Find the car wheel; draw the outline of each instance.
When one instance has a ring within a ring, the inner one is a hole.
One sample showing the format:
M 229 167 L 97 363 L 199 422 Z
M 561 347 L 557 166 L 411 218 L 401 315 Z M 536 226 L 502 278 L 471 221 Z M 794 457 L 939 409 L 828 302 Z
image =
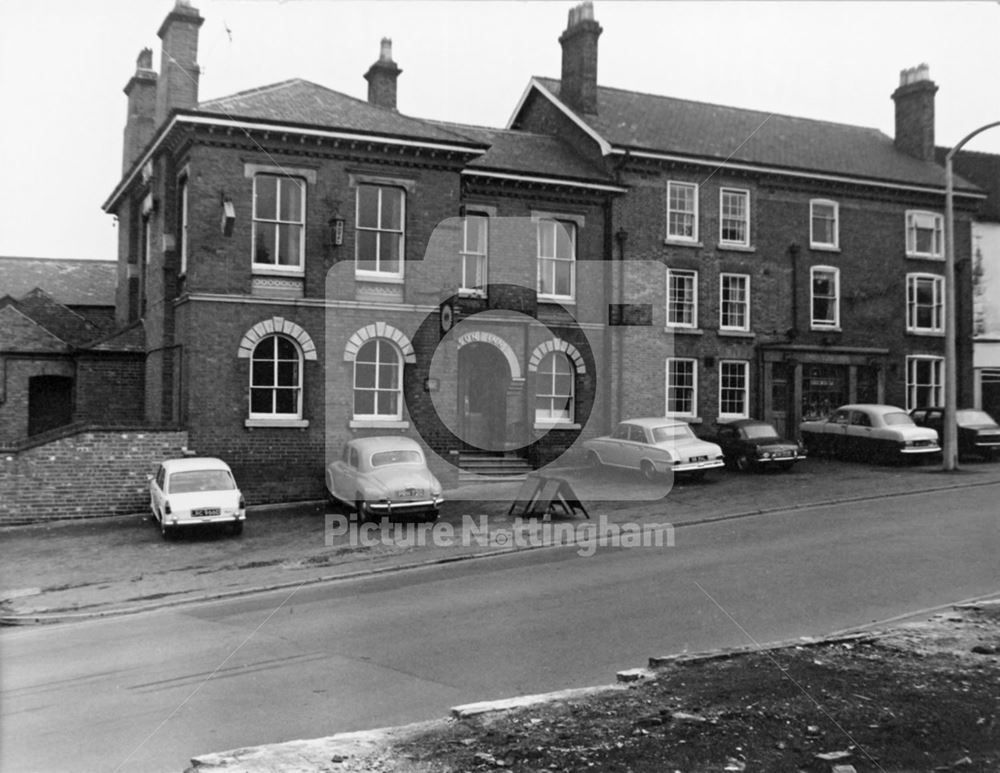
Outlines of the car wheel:
M 243 532 L 243 521 L 234 521 L 230 526 L 230 534 L 233 536 L 240 536 Z
M 653 464 L 648 461 L 642 461 L 640 468 L 641 473 L 646 480 L 650 481 L 654 481 L 658 479 L 658 475 Z
M 165 520 L 161 519 L 160 524 L 160 529 L 162 537 L 166 540 L 173 540 L 176 536 L 176 531 L 174 527 L 171 527 L 166 524 Z
M 752 460 L 745 454 L 741 454 L 736 457 L 735 464 L 736 467 L 739 471 L 744 472 L 750 471 L 754 466 Z
M 366 503 L 364 499 L 360 498 L 356 498 L 355 503 L 355 509 L 357 514 L 359 525 L 369 521 L 370 517 L 366 507 Z
M 587 463 L 590 468 L 594 470 L 602 469 L 603 465 L 597 453 L 593 451 L 589 451 L 587 455 Z

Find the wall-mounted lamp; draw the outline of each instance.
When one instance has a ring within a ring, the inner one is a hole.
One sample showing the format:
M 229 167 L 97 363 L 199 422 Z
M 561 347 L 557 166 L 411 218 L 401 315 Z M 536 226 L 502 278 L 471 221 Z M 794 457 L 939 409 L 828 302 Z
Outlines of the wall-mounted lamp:
M 343 242 L 345 223 L 345 219 L 338 217 L 333 217 L 328 221 L 329 233 L 329 241 L 332 246 L 341 246 Z
M 228 237 L 232 236 L 235 222 L 235 210 L 234 205 L 231 199 L 223 197 L 221 201 L 222 208 L 221 225 L 221 230 L 224 236 Z

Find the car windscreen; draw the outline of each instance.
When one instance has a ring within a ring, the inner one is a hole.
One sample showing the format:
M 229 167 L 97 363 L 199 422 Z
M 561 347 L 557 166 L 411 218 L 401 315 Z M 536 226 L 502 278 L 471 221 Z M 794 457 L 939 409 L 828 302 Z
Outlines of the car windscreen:
M 652 430 L 653 443 L 659 443 L 689 438 L 694 434 L 687 425 L 673 425 L 669 426 L 654 427 Z
M 748 439 L 778 439 L 775 429 L 767 425 L 749 425 L 742 428 L 745 435 Z
M 371 461 L 372 467 L 376 467 L 397 464 L 418 464 L 424 462 L 420 452 L 415 450 L 391 450 L 372 454 Z
M 168 486 L 170 494 L 192 493 L 197 492 L 231 490 L 236 488 L 235 482 L 226 470 L 193 470 L 192 471 L 174 472 L 169 479 Z
M 994 424 L 993 419 L 986 412 L 977 410 L 967 410 L 963 409 L 956 412 L 956 419 L 958 424 L 963 426 L 984 425 L 990 425 Z
M 887 413 L 883 415 L 883 421 L 887 426 L 900 425 L 913 425 L 914 423 L 911 417 L 907 413 L 901 412 L 895 412 L 893 413 Z

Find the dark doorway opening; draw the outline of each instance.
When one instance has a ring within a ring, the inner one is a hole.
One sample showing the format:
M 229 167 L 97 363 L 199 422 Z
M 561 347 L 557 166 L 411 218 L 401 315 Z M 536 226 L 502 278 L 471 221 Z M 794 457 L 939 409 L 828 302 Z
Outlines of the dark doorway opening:
M 464 346 L 458 352 L 458 401 L 459 431 L 462 440 L 472 448 L 487 450 L 503 450 L 507 443 L 507 392 L 511 382 L 510 368 L 502 352 L 490 344 L 475 341 Z
M 28 421 L 28 434 L 33 435 L 68 424 L 72 422 L 72 403 L 73 379 L 69 377 L 47 375 L 31 377 L 29 381 Z

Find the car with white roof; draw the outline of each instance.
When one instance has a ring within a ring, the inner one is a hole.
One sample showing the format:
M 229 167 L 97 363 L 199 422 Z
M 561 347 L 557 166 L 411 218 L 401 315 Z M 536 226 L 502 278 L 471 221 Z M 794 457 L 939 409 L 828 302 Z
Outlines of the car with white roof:
M 160 463 L 155 474 L 149 477 L 150 507 L 164 537 L 172 536 L 185 527 L 207 524 L 227 525 L 233 535 L 241 534 L 246 516 L 245 501 L 229 466 L 220 459 L 208 457 L 186 457 L 166 460 Z
M 800 435 L 809 454 L 838 456 L 846 459 L 888 462 L 903 460 L 918 461 L 941 451 L 937 432 L 933 429 L 918 426 L 906 411 L 896 406 L 877 404 L 848 404 L 838 408 L 826 419 L 803 422 L 800 426 Z
M 360 521 L 413 517 L 431 522 L 438 517 L 440 505 L 444 502 L 441 484 L 428 468 L 424 451 L 415 440 L 402 436 L 372 436 L 352 439 L 345 444 L 339 458 L 327 466 L 325 474 L 326 487 L 330 498 L 356 510 Z
M 610 435 L 584 441 L 588 462 L 595 467 L 605 466 L 636 470 L 650 481 L 669 473 L 695 479 L 703 477 L 708 470 L 725 466 L 723 452 L 719 445 L 697 437 L 687 422 L 671 418 L 649 417 L 621 421 Z

